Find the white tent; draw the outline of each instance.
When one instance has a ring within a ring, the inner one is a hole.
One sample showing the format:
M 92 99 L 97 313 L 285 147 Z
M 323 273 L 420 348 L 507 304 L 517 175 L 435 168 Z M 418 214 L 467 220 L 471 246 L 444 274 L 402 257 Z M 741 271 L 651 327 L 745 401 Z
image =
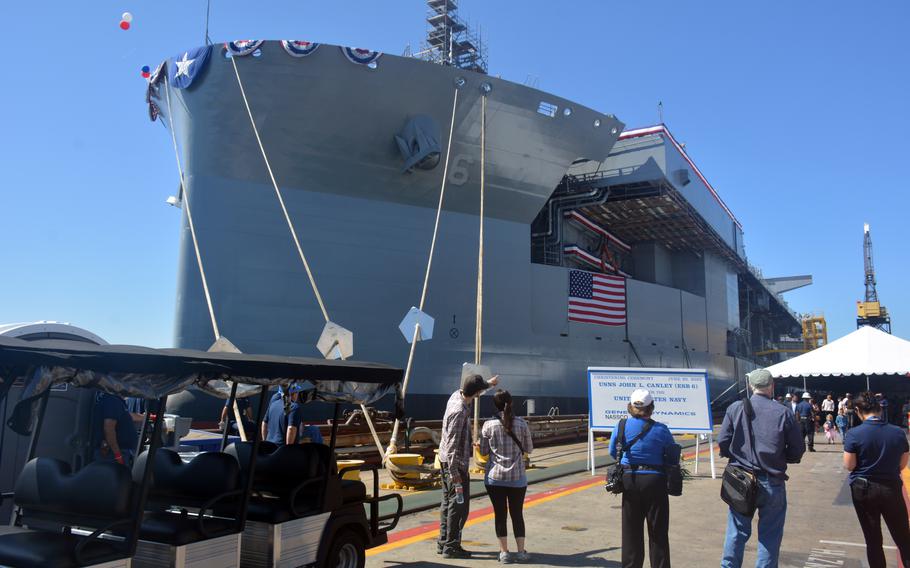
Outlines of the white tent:
M 824 346 L 794 358 L 766 368 L 775 378 L 848 376 L 903 375 L 910 373 L 910 342 L 874 328 L 865 326 Z

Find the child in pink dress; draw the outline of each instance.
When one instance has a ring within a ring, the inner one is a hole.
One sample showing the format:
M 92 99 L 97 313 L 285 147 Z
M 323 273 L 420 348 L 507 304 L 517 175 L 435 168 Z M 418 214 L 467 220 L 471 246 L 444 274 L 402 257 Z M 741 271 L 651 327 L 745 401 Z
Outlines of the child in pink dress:
M 828 444 L 834 444 L 835 442 L 836 430 L 834 420 L 834 416 L 831 414 L 827 414 L 826 421 L 823 426 L 825 434 L 826 439 Z

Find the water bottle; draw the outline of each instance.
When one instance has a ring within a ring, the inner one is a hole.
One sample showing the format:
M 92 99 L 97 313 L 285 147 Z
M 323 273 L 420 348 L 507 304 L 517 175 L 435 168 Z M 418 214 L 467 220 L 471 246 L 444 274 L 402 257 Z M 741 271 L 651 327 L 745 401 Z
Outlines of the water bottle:
M 458 504 L 463 504 L 464 502 L 463 486 L 459 484 L 459 485 L 456 486 L 455 491 L 455 499 Z

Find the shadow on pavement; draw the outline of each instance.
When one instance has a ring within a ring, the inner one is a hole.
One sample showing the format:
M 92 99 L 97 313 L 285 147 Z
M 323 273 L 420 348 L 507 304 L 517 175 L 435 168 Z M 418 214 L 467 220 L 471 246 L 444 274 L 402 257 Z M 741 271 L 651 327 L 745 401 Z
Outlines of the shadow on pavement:
M 585 551 L 574 554 L 552 554 L 532 552 L 532 561 L 528 564 L 542 566 L 581 567 L 604 568 L 620 568 L 622 563 L 610 560 L 593 556 L 618 549 L 618 547 L 610 547 L 597 550 Z
M 621 563 L 593 556 L 618 549 L 618 547 L 610 547 L 601 549 L 582 552 L 574 554 L 552 554 L 532 552 L 531 562 L 523 565 L 532 566 L 588 567 L 593 568 L 621 568 Z M 392 560 L 385 560 L 382 566 L 406 568 L 451 568 L 452 564 L 441 561 L 437 562 L 429 561 L 415 561 L 411 562 Z M 493 564 L 498 565 L 498 553 L 474 553 L 473 561 L 481 561 L 480 565 Z

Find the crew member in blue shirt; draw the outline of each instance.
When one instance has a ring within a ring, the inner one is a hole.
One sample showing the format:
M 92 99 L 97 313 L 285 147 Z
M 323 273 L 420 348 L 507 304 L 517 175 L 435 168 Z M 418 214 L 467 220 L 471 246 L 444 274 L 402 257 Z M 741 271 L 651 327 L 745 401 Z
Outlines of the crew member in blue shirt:
M 849 430 L 845 436 L 843 461 L 845 468 L 849 470 L 853 504 L 866 541 L 867 556 L 870 568 L 882 568 L 886 566 L 881 529 L 881 521 L 883 517 L 905 563 L 910 559 L 910 521 L 902 490 L 901 471 L 906 468 L 910 459 L 910 448 L 906 435 L 899 427 L 888 424 L 883 420 L 881 404 L 872 393 L 866 392 L 857 396 L 854 402 L 855 409 L 863 421 L 861 425 Z
M 126 403 L 122 397 L 104 392 L 99 391 L 95 399 L 92 424 L 92 438 L 93 460 L 112 460 L 130 467 L 138 442 L 138 435 L 133 415 L 128 411 Z
M 642 566 L 645 557 L 644 546 L 644 523 L 648 526 L 650 560 L 652 568 L 670 568 L 669 531 L 669 505 L 667 481 L 665 470 L 665 456 L 668 450 L 675 442 L 667 426 L 651 419 L 654 408 L 653 397 L 647 389 L 636 389 L 631 395 L 628 407 L 630 418 L 626 419 L 624 428 L 623 455 L 617 456 L 617 436 L 611 436 L 609 451 L 612 457 L 619 460 L 624 469 L 622 501 L 622 566 Z M 648 423 L 652 425 L 644 435 L 640 436 Z
M 815 424 L 815 414 L 812 405 L 811 393 L 805 391 L 802 396 L 802 400 L 796 406 L 795 413 L 799 421 L 802 435 L 806 442 L 806 446 L 809 452 L 815 452 L 814 446 Z
M 300 430 L 300 443 L 311 443 L 324 444 L 324 439 L 318 427 L 314 425 L 302 424 Z
M 298 435 L 302 419 L 302 406 L 297 402 L 299 394 L 303 389 L 300 385 L 293 384 L 283 390 L 282 398 L 277 399 L 273 398 L 262 424 L 262 438 L 278 445 L 295 444 L 298 440 Z
M 235 398 L 238 411 L 240 415 L 243 426 L 248 438 L 252 436 L 251 429 L 255 428 L 250 400 L 247 396 L 243 398 Z M 240 433 L 237 425 L 235 416 L 233 411 L 230 407 L 230 397 L 225 402 L 220 418 L 219 429 L 223 431 L 225 423 L 227 421 L 230 432 Z

